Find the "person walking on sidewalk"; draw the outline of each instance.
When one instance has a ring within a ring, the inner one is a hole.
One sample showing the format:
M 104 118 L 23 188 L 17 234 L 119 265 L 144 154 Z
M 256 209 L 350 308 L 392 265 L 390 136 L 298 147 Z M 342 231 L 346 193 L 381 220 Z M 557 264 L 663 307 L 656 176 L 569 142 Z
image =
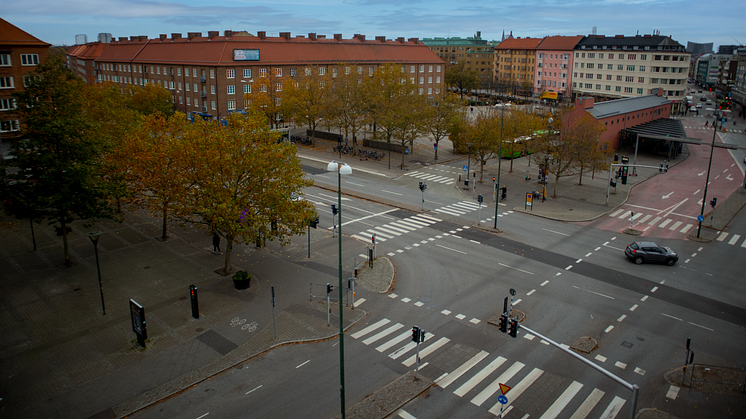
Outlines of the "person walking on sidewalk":
M 220 253 L 220 242 L 221 240 L 217 232 L 215 232 L 212 239 L 213 243 L 213 253 Z

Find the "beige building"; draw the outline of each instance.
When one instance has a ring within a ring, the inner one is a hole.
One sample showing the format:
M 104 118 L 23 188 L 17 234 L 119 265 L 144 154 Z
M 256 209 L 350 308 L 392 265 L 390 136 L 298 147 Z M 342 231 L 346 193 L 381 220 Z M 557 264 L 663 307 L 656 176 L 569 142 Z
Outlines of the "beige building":
M 583 38 L 575 47 L 572 74 L 572 90 L 574 95 L 592 96 L 600 98 L 617 98 L 647 96 L 654 93 L 654 89 L 662 88 L 664 96 L 673 103 L 673 112 L 681 110 L 685 103 L 690 55 L 683 46 L 669 37 L 657 35 L 640 35 L 629 37 L 618 35 L 614 37 L 606 37 L 602 35 L 590 35 Z
M 518 37 L 505 39 L 495 48 L 494 67 L 495 79 L 496 85 L 499 91 L 530 96 L 535 82 L 534 81 L 536 60 L 536 50 L 543 38 L 522 38 Z
M 475 71 L 479 76 L 481 83 L 483 87 L 489 87 L 494 78 L 493 71 L 494 54 L 495 54 L 493 42 L 490 42 L 481 38 L 481 32 L 477 31 L 474 37 L 460 38 L 461 37 L 439 38 L 425 38 L 421 41 L 426 45 L 445 62 L 447 66 L 464 63 L 466 69 Z

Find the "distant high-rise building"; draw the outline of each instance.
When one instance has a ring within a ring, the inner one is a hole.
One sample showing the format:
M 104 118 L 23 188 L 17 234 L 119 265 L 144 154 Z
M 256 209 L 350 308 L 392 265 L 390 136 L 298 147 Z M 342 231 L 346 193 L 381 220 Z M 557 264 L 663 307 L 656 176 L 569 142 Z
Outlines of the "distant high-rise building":
M 85 34 L 79 34 L 75 35 L 75 44 L 78 45 L 86 44 L 87 42 L 87 35 Z
M 729 54 L 727 55 L 733 54 L 734 51 L 740 47 L 737 45 L 720 45 L 718 48 L 718 54 Z
M 686 51 L 694 55 L 699 55 L 713 52 L 713 43 L 703 43 L 687 42 Z
M 103 43 L 111 43 L 112 39 L 112 34 L 110 33 L 99 33 L 98 36 L 98 42 Z

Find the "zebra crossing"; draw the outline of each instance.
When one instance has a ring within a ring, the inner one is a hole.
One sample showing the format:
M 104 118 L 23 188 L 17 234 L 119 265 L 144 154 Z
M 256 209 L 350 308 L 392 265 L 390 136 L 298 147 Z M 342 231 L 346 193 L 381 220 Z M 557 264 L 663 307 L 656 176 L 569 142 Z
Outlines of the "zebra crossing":
M 646 229 L 650 227 L 655 227 L 665 229 L 672 231 L 678 231 L 681 233 L 686 233 L 695 226 L 695 222 L 688 223 L 685 221 L 676 220 L 659 216 L 652 214 L 645 214 L 641 212 L 634 212 L 634 216 L 632 216 L 633 211 L 623 209 L 619 209 L 609 214 L 609 217 L 613 217 L 630 221 L 630 218 L 638 226 L 646 225 Z
M 410 217 L 394 221 L 359 232 L 350 236 L 365 242 L 370 242 L 373 234 L 376 234 L 376 242 L 384 242 L 389 239 L 432 225 L 443 220 L 424 214 L 420 214 Z
M 468 401 L 473 405 L 487 408 L 488 412 L 496 416 L 508 417 L 516 400 L 534 386 L 541 387 L 549 380 L 541 368 L 532 368 L 519 361 L 510 361 L 505 357 L 480 350 L 453 370 L 443 374 L 434 381 L 441 389 L 453 388 L 453 394 Z M 552 401 L 547 400 L 548 406 L 539 419 L 553 419 L 559 416 L 582 419 L 595 412 L 604 418 L 615 418 L 626 403 L 624 398 L 608 394 L 597 388 L 591 389 L 576 381 L 563 383 L 556 393 L 558 397 Z M 412 332 L 401 323 L 392 324 L 390 319 L 384 318 L 350 335 L 367 346 L 374 345 L 377 352 L 384 353 L 392 360 L 402 359 L 401 363 L 408 368 L 416 363 L 415 343 L 411 342 Z M 420 345 L 420 369 L 426 368 L 429 364 L 428 360 L 434 360 L 433 354 L 445 350 L 452 341 L 445 336 L 437 337 L 432 333 L 426 332 L 424 343 Z M 497 399 L 500 394 L 500 383 L 511 387 L 506 395 L 512 404 L 502 405 Z M 575 399 L 583 401 L 574 412 L 564 411 Z M 404 333 L 398 333 L 404 328 Z
M 737 245 L 738 241 L 743 237 L 741 235 L 737 234 L 730 235 L 730 233 L 726 232 L 720 232 L 715 241 L 726 243 L 730 245 Z M 745 248 L 746 248 L 746 237 L 739 246 Z M 727 238 L 730 236 L 730 239 Z
M 703 126 L 684 126 L 685 128 L 697 130 L 711 131 L 714 129 L 710 126 L 707 127 Z M 744 133 L 744 131 L 743 130 L 735 129 L 730 129 L 727 124 L 723 126 L 726 130 L 725 133 Z M 723 132 L 719 129 L 718 130 L 719 132 Z
M 445 176 L 435 174 L 425 171 L 416 171 L 414 172 L 406 173 L 405 175 L 417 178 L 425 181 L 429 181 L 446 185 L 451 185 L 456 182 L 455 175 Z M 446 173 L 450 172 L 444 171 Z

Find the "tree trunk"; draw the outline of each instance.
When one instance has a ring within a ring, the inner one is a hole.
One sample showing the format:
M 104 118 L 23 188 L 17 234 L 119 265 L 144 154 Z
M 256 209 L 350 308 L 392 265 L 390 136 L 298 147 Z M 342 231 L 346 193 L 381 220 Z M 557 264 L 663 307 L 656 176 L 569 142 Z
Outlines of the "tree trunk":
M 233 241 L 231 236 L 226 236 L 226 241 L 227 241 L 226 245 L 225 254 L 225 262 L 223 270 L 224 270 L 224 274 L 226 275 L 230 272 L 231 264 L 232 243 Z
M 582 165 L 580 168 L 579 185 L 582 186 L 582 178 L 584 170 L 584 168 Z
M 439 140 L 436 140 L 435 143 L 435 149 L 434 160 L 437 161 L 438 159 L 438 146 Z
M 66 217 L 63 215 L 61 218 L 61 223 L 63 243 L 64 253 L 64 267 L 71 267 L 72 263 L 70 257 L 69 247 L 68 243 L 67 232 Z
M 555 176 L 555 183 L 553 189 L 553 193 L 552 198 L 557 198 L 557 194 L 556 191 L 559 179 L 559 176 Z
M 164 203 L 163 207 L 162 216 L 162 240 L 164 241 L 168 240 L 167 231 L 167 203 Z

